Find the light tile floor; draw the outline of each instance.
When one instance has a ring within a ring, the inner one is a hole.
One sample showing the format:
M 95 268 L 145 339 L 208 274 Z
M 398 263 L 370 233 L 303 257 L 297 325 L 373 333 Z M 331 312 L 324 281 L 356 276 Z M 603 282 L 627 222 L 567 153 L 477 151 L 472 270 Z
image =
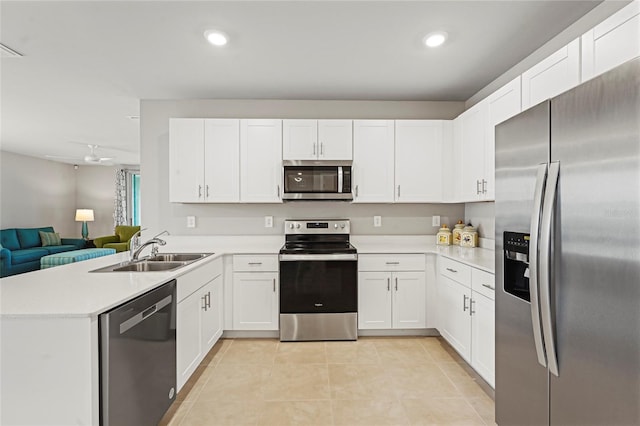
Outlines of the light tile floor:
M 270 339 L 222 339 L 214 347 L 182 390 L 160 425 L 279 425 L 494 425 L 494 402 L 485 391 L 489 386 L 475 379 L 469 369 L 443 340 L 435 337 L 379 338 L 364 337 L 355 342 L 281 342 Z

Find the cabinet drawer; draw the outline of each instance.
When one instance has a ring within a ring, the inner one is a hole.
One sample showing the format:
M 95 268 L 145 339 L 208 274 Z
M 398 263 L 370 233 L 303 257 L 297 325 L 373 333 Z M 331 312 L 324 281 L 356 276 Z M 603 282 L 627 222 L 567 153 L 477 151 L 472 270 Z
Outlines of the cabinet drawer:
M 478 269 L 472 268 L 472 290 L 481 294 L 489 298 L 490 299 L 495 300 L 495 275 Z
M 179 302 L 215 278 L 223 273 L 223 269 L 222 256 L 212 261 L 210 261 L 195 269 L 177 278 L 177 301 Z
M 439 261 L 439 270 L 441 274 L 454 280 L 468 287 L 471 287 L 471 272 L 472 268 L 469 266 L 442 256 Z
M 396 255 L 392 254 L 368 254 L 366 255 L 359 255 L 358 260 L 358 269 L 361 271 L 424 271 L 426 262 L 424 254 L 400 254 Z
M 268 272 L 276 272 L 279 270 L 278 257 L 277 255 L 233 255 L 233 268 L 234 272 L 249 272 L 253 271 Z

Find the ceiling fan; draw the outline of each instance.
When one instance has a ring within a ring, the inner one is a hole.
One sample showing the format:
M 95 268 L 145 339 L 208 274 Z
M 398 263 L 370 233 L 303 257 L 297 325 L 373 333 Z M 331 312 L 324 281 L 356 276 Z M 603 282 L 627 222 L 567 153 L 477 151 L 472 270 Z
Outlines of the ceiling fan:
M 97 155 L 95 151 L 99 148 L 99 145 L 91 144 L 86 144 L 91 152 L 83 157 L 69 157 L 63 156 L 45 155 L 45 157 L 52 159 L 62 160 L 66 160 L 78 162 L 83 162 L 87 164 L 98 165 L 115 165 L 111 161 L 115 157 L 102 157 Z

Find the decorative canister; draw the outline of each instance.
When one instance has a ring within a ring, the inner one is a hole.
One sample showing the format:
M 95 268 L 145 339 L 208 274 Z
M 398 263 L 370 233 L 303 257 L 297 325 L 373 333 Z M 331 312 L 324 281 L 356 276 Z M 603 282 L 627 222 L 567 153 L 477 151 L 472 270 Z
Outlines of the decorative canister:
M 463 229 L 461 234 L 460 247 L 478 247 L 478 234 L 477 229 L 470 224 Z
M 439 231 L 438 230 L 436 241 L 437 245 L 451 245 L 452 241 L 452 234 L 450 230 L 447 226 L 446 224 L 443 224 Z
M 452 232 L 452 243 L 455 245 L 460 245 L 461 236 L 463 229 L 465 225 L 463 221 L 459 220 L 457 224 L 453 226 L 455 227 L 454 228 Z

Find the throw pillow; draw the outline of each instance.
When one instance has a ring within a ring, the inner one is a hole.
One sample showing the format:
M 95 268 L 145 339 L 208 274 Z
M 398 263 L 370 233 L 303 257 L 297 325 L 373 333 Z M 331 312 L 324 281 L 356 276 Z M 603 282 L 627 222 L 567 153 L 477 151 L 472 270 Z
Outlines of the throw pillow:
M 60 233 L 50 232 L 45 232 L 39 231 L 40 237 L 42 242 L 42 246 L 57 246 L 61 245 L 61 238 L 59 234 Z

